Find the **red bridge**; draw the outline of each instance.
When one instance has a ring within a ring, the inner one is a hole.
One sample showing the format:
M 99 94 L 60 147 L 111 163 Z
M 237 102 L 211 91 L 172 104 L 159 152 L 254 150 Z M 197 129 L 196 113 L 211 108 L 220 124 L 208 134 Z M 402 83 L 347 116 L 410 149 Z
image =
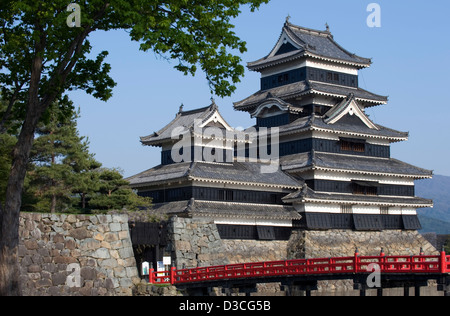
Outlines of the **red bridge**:
M 312 280 L 328 280 L 348 278 L 357 279 L 361 277 L 366 281 L 357 283 L 366 283 L 368 275 L 376 271 L 383 277 L 385 285 L 387 280 L 394 284 L 396 280 L 402 284 L 414 282 L 417 290 L 417 286 L 426 286 L 428 279 L 436 279 L 445 293 L 449 292 L 448 276 L 450 272 L 450 256 L 446 255 L 444 250 L 437 256 L 428 256 L 424 255 L 412 256 L 386 256 L 382 253 L 378 256 L 360 256 L 357 251 L 354 256 L 330 258 L 287 260 L 283 261 L 235 264 L 178 270 L 173 268 L 169 271 L 156 272 L 151 268 L 149 282 L 153 284 L 169 284 L 186 287 L 195 286 L 212 286 L 220 282 L 226 281 L 234 284 L 255 282 L 259 283 L 278 282 L 282 279 L 297 279 L 296 283 L 307 280 L 310 284 Z

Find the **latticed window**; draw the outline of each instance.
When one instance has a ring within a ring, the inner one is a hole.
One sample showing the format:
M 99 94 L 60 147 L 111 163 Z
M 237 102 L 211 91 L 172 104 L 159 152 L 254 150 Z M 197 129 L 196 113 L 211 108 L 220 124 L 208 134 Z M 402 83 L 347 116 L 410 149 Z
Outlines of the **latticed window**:
M 378 193 L 378 188 L 373 186 L 365 186 L 357 184 L 354 184 L 353 187 L 353 194 L 363 195 L 367 195 L 376 196 Z
M 342 214 L 352 214 L 353 212 L 352 206 L 350 205 L 341 205 L 340 208 Z
M 340 147 L 342 151 L 364 152 L 365 152 L 365 143 L 363 142 L 354 142 L 346 140 L 341 140 L 340 143 Z
M 388 215 L 389 213 L 389 207 L 380 207 L 380 211 L 381 215 Z
M 218 193 L 218 200 L 221 201 L 233 201 L 234 199 L 234 192 L 231 190 L 219 190 Z

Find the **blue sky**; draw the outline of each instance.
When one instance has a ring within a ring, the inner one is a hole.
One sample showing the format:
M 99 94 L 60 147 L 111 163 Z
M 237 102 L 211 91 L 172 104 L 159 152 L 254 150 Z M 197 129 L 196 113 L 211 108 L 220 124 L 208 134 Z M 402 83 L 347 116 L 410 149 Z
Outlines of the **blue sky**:
M 373 66 L 360 72 L 360 87 L 375 93 L 389 96 L 389 103 L 368 110 L 371 119 L 377 123 L 397 130 L 410 132 L 410 141 L 392 144 L 391 157 L 431 170 L 438 174 L 450 176 L 450 145 L 447 138 L 450 134 L 450 27 L 449 23 L 450 5 L 449 0 L 415 1 L 318 0 L 314 1 L 292 0 L 272 0 L 253 14 L 245 7 L 241 16 L 234 21 L 236 34 L 247 43 L 248 52 L 241 56 L 244 63 L 256 60 L 268 54 L 279 37 L 286 16 L 291 15 L 291 23 L 310 28 L 324 30 L 327 22 L 336 41 L 346 49 L 362 57 L 373 58 Z M 111 75 L 118 84 L 111 99 L 106 103 L 80 92 L 72 92 L 70 95 L 76 106 L 81 107 L 81 117 L 77 123 L 81 134 L 90 138 L 90 150 L 105 167 L 121 168 L 127 177 L 160 164 L 160 149 L 142 146 L 138 137 L 148 135 L 158 130 L 173 119 L 182 102 L 187 110 L 209 105 L 211 96 L 204 74 L 199 71 L 195 77 L 184 75 L 173 69 L 176 63 L 170 63 L 151 52 L 146 53 L 139 51 L 139 45 L 131 41 L 125 32 L 102 32 L 90 36 L 94 54 L 107 49 L 110 54 L 106 61 L 112 65 Z M 247 113 L 233 111 L 233 102 L 241 100 L 259 90 L 259 74 L 248 71 L 231 98 L 215 98 L 223 116 L 233 127 L 249 127 L 255 123 Z M 371 28 L 367 26 L 366 20 L 370 13 L 366 11 L 368 4 L 377 2 L 381 9 L 381 28 Z

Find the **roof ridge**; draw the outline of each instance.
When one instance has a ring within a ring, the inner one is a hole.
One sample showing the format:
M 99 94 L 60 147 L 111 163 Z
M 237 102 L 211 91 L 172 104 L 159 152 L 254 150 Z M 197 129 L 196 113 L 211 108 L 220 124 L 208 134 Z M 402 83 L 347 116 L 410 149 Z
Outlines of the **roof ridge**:
M 328 30 L 324 30 L 324 31 L 308 28 L 292 24 L 293 23 L 287 22 L 286 21 L 287 26 L 295 28 L 301 31 L 302 32 L 312 33 L 316 33 L 321 36 L 327 37 L 331 36 L 332 37 L 331 33 L 328 28 Z
M 288 25 L 300 31 L 301 32 L 306 33 L 310 35 L 317 35 L 322 37 L 326 37 L 335 45 L 340 49 L 346 54 L 351 57 L 356 58 L 354 57 L 364 60 L 368 61 L 368 63 L 372 64 L 372 59 L 370 58 L 365 58 L 358 55 L 347 50 L 339 44 L 334 40 L 334 36 L 331 33 L 328 26 L 327 30 L 323 31 L 312 29 L 296 25 L 287 22 Z
M 191 110 L 187 111 L 181 111 L 177 113 L 177 116 L 180 115 L 182 116 L 195 114 L 197 113 L 206 112 L 206 110 L 210 109 L 211 105 L 208 105 L 208 106 Z

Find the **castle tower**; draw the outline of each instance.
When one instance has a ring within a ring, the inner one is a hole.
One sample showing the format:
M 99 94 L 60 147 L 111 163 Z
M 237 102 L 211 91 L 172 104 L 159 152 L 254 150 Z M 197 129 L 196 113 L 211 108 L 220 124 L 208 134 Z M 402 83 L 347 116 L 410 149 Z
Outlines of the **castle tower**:
M 261 90 L 234 105 L 236 110 L 249 112 L 251 116 L 256 118 L 258 127 L 280 127 L 280 144 L 281 170 L 306 183 L 301 189 L 283 198 L 284 203 L 293 204 L 303 217 L 298 226 L 308 230 L 349 229 L 359 231 L 416 230 L 421 228 L 416 212 L 417 208 L 432 207 L 432 201 L 415 197 L 414 180 L 432 178 L 432 171 L 413 166 L 390 157 L 390 144 L 408 139 L 408 133 L 401 132 L 373 123 L 365 112 L 367 108 L 387 103 L 389 98 L 361 89 L 358 84 L 358 71 L 371 65 L 371 60 L 352 54 L 337 44 L 329 30 L 319 31 L 296 26 L 286 21 L 279 39 L 268 56 L 248 64 L 248 69 L 261 72 Z
M 243 132 L 234 130 L 224 119 L 214 101 L 210 106 L 188 111 L 181 107 L 174 120 L 157 132 L 141 138 L 142 145 L 161 147 L 161 164 L 127 179 L 139 195 L 152 197 L 154 205 L 153 212 L 172 218 L 171 241 L 170 250 L 179 267 L 203 266 L 232 263 L 352 255 L 356 245 L 365 255 L 377 255 L 383 247 L 387 255 L 417 255 L 422 247 L 428 254 L 435 249 L 416 232 L 421 226 L 415 209 L 433 206 L 432 201 L 415 196 L 414 180 L 432 178 L 432 172 L 390 157 L 390 144 L 408 140 L 408 133 L 398 131 L 376 124 L 366 114 L 366 108 L 387 104 L 388 98 L 359 88 L 358 71 L 371 65 L 371 60 L 352 54 L 336 43 L 328 27 L 324 32 L 296 26 L 286 21 L 279 38 L 271 52 L 264 58 L 248 63 L 248 69 L 261 73 L 261 89 L 247 98 L 234 104 L 235 110 L 247 112 L 256 120 L 256 125 Z M 255 148 L 273 130 L 278 130 L 276 137 L 271 133 L 269 148 Z M 276 167 L 266 173 L 268 152 L 278 152 L 278 157 L 269 157 L 270 163 L 276 162 Z

